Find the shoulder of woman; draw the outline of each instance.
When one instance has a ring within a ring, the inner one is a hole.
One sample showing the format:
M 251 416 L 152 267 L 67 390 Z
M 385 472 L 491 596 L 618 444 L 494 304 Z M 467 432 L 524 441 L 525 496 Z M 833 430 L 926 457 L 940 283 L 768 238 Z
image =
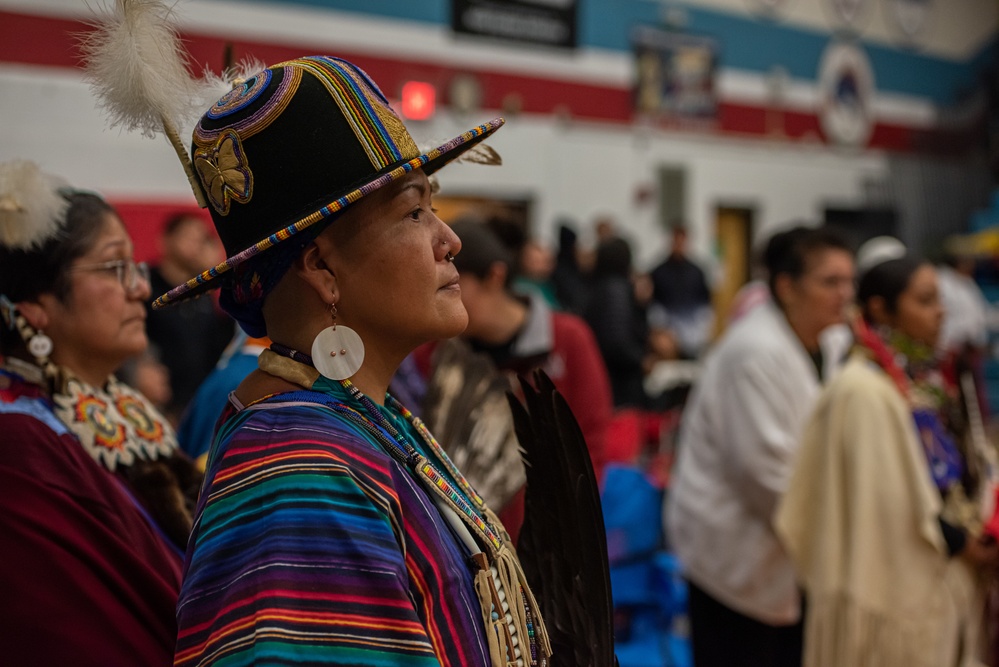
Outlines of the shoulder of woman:
M 350 465 L 358 463 L 384 470 L 392 458 L 373 442 L 371 438 L 361 426 L 350 421 L 322 403 L 305 400 L 300 397 L 290 396 L 284 400 L 278 397 L 246 409 L 232 418 L 242 420 L 227 437 L 226 458 L 254 452 L 254 456 L 270 455 L 278 457 L 334 459 Z
M 863 355 L 854 353 L 848 360 L 844 366 L 828 385 L 825 395 L 827 401 L 836 402 L 848 402 L 853 410 L 881 410 L 888 406 L 905 410 L 905 403 L 903 398 L 889 376 Z

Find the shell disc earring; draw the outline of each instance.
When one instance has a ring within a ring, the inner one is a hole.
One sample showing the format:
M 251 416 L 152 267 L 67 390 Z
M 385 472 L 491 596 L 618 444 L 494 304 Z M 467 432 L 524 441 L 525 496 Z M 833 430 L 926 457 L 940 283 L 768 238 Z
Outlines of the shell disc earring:
M 364 358 L 364 345 L 359 335 L 351 328 L 336 323 L 337 311 L 335 303 L 330 303 L 330 310 L 333 325 L 322 330 L 315 338 L 311 349 L 313 364 L 320 374 L 332 380 L 344 380 L 355 374 L 362 365 Z

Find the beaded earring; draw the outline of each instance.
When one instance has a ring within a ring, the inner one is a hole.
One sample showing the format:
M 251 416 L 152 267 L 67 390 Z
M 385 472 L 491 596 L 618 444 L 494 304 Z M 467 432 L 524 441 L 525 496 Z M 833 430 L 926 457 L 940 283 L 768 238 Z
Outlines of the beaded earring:
M 17 311 L 16 305 L 5 295 L 0 294 L 0 314 L 4 323 L 11 330 L 17 330 L 26 345 L 28 351 L 34 358 L 37 366 L 43 369 L 48 369 L 50 362 L 49 358 L 54 348 L 53 341 L 41 330 L 35 330 L 21 313 Z
M 53 350 L 53 340 L 42 331 L 38 330 L 27 342 L 27 347 L 39 366 L 43 367 L 48 363 L 48 359 Z
M 335 302 L 330 304 L 330 311 L 332 318 L 332 326 L 326 328 L 317 335 L 311 348 L 313 364 L 320 374 L 332 380 L 344 380 L 354 375 L 361 366 L 364 358 L 364 346 L 360 337 L 353 329 L 336 323 L 337 311 Z

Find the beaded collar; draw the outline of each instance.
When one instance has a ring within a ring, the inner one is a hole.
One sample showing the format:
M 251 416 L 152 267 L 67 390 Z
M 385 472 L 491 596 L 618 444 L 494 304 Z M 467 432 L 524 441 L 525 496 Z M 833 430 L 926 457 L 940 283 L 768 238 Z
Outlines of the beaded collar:
M 960 412 L 960 397 L 950 366 L 940 361 L 931 347 L 914 340 L 896 330 L 869 326 L 861 320 L 854 325 L 858 347 L 889 376 L 909 406 L 935 485 L 945 495 L 960 482 L 965 470 L 965 460 L 958 443 L 963 419 Z
M 171 455 L 177 448 L 177 439 L 172 428 L 161 414 L 139 393 L 113 376 L 109 377 L 104 387 L 94 387 L 77 378 L 65 368 L 56 367 L 55 378 L 52 383 L 56 388 L 50 397 L 54 414 L 76 437 L 90 456 L 109 471 L 115 472 L 119 466 L 130 466 L 137 460 L 154 460 Z M 28 382 L 44 388 L 46 381 L 44 373 L 35 366 L 14 358 L 4 360 L 3 367 Z

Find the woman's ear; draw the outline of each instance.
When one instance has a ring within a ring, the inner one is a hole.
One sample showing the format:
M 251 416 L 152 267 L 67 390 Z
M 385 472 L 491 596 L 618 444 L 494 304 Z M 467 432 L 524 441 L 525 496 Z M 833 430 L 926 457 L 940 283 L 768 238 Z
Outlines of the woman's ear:
M 336 274 L 323 257 L 329 256 L 324 250 L 320 237 L 308 245 L 295 261 L 292 268 L 300 279 L 315 290 L 324 303 L 329 303 L 336 299 L 337 287 Z
M 784 308 L 793 301 L 794 295 L 794 279 L 789 273 L 779 273 L 774 280 L 774 290 L 776 299 L 780 307 Z
M 37 331 L 47 328 L 50 320 L 48 310 L 40 301 L 46 297 L 43 294 L 38 301 L 23 301 L 16 304 L 17 310 L 25 319 L 30 326 Z

